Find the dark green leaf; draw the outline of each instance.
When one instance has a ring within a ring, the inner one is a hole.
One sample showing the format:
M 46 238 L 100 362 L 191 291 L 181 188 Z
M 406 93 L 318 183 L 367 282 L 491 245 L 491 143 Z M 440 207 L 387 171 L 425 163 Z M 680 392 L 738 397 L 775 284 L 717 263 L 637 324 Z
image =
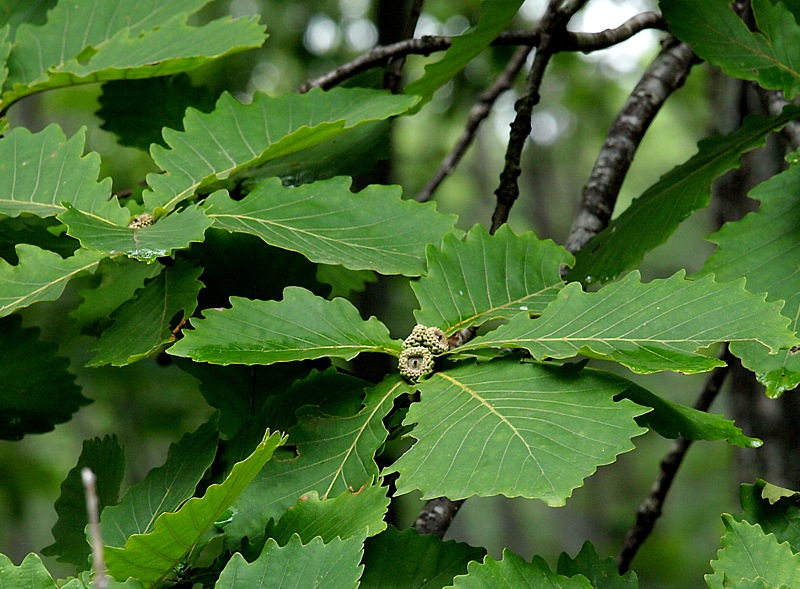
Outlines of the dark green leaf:
M 16 217 L 7 217 L 0 219 L 0 257 L 14 265 L 19 264 L 15 249 L 16 245 L 23 243 L 33 245 L 45 250 L 56 252 L 64 258 L 71 257 L 80 246 L 79 242 L 65 235 L 65 226 L 52 217 L 42 218 L 30 214 L 24 213 Z
M 589 242 L 576 256 L 576 264 L 567 278 L 584 282 L 606 282 L 637 266 L 647 252 L 664 242 L 684 220 L 697 210 L 708 206 L 712 182 L 724 173 L 739 166 L 742 154 L 764 145 L 767 134 L 781 128 L 800 114 L 800 107 L 789 106 L 777 117 L 747 117 L 741 129 L 730 134 L 701 141 L 698 146 L 698 153 L 686 162 L 670 171 L 638 198 L 601 233 Z
M 428 274 L 411 284 L 421 308 L 414 313 L 418 323 L 442 328 L 447 334 L 494 319 L 507 319 L 517 314 L 539 315 L 564 284 L 560 274 L 561 265 L 570 265 L 574 260 L 564 249 L 550 240 L 540 241 L 531 232 L 518 237 L 505 225 L 492 237 L 483 226 L 476 225 L 462 242 L 456 235 L 447 235 L 441 249 L 429 245 L 427 253 Z
M 25 23 L 40 25 L 46 23 L 47 12 L 56 4 L 57 0 L 4 0 L 3 4 L 3 8 L 0 12 L 0 27 L 10 24 L 12 34 L 20 24 Z
M 29 553 L 19 566 L 15 566 L 11 560 L 5 554 L 0 554 L 0 587 L 34 589 L 58 589 L 58 586 L 53 579 L 38 556 L 33 553 Z
M 753 341 L 767 346 L 774 352 L 800 342 L 786 327 L 790 320 L 779 313 L 783 302 L 766 303 L 763 295 L 753 295 L 744 289 L 743 280 L 717 284 L 710 275 L 694 280 L 686 279 L 682 270 L 669 278 L 641 284 L 637 270 L 594 293 L 583 292 L 578 282 L 567 285 L 537 320 L 519 314 L 507 324 L 458 348 L 458 353 L 483 347 L 504 348 L 526 348 L 536 359 L 573 357 L 579 354 L 617 361 L 639 374 L 670 370 L 688 373 L 702 372 L 724 364 L 719 360 L 696 352 L 717 342 Z
M 629 571 L 624 575 L 619 575 L 617 564 L 612 557 L 601 561 L 590 541 L 586 541 L 581 550 L 574 559 L 563 552 L 559 558 L 557 569 L 557 573 L 569 577 L 573 577 L 580 574 L 589 579 L 593 587 L 597 589 L 639 589 L 638 577 L 633 571 Z
M 211 309 L 203 312 L 204 319 L 192 319 L 193 330 L 185 330 L 183 339 L 169 349 L 169 353 L 176 356 L 189 357 L 196 361 L 220 364 L 267 364 L 317 358 L 328 356 L 350 359 L 363 352 L 378 352 L 399 355 L 400 343 L 391 339 L 387 328 L 374 317 L 364 322 L 350 302 L 340 298 L 329 301 L 316 296 L 302 288 L 290 287 L 285 289 L 283 301 L 255 301 L 231 296 L 232 309 Z
M 575 589 L 593 589 L 587 578 L 580 575 L 571 578 L 552 573 L 547 564 L 541 557 L 534 556 L 531 563 L 526 562 L 520 557 L 504 548 L 502 561 L 497 561 L 487 556 L 482 563 L 473 562 L 469 563 L 467 575 L 455 577 L 453 585 L 454 589 L 518 589 L 522 588 Z
M 432 535 L 419 535 L 413 528 L 401 532 L 390 525 L 386 530 L 375 536 L 366 540 L 364 548 L 364 562 L 365 567 L 360 586 L 363 589 L 438 589 L 451 585 L 455 576 L 466 574 L 469 561 L 482 561 L 486 553 L 485 549 L 451 541 L 444 542 Z
M 42 549 L 42 554 L 49 556 L 56 556 L 58 561 L 74 564 L 80 570 L 86 570 L 89 565 L 90 545 L 84 530 L 88 522 L 86 510 L 85 491 L 81 477 L 81 469 L 88 466 L 96 476 L 96 487 L 100 510 L 115 505 L 118 501 L 120 487 L 125 469 L 125 456 L 115 436 L 106 436 L 101 439 L 86 440 L 76 466 L 72 468 L 61 485 L 61 492 L 54 506 L 59 518 L 51 531 L 56 542 Z
M 800 504 L 797 493 L 783 489 L 779 491 L 780 498 L 775 497 L 775 487 L 762 480 L 758 480 L 755 485 L 743 484 L 740 488 L 740 497 L 743 513 L 735 519 L 760 525 L 765 534 L 774 534 L 779 543 L 788 542 L 794 552 L 800 552 Z
M 22 328 L 20 316 L 13 316 L 0 320 L 0 348 L 3 352 L 0 356 L 0 440 L 20 440 L 25 434 L 49 432 L 57 424 L 65 422 L 82 406 L 91 402 L 81 394 L 81 388 L 75 384 L 75 376 L 68 372 L 69 360 L 57 355 L 58 345 L 39 340 L 39 330 L 35 328 Z
M 439 215 L 432 204 L 422 204 L 402 199 L 400 187 L 372 185 L 357 193 L 350 192 L 351 178 L 340 177 L 291 188 L 284 187 L 278 178 L 264 180 L 242 201 L 234 201 L 221 192 L 206 199 L 207 213 L 216 228 L 256 235 L 271 245 L 301 253 L 313 262 L 341 265 L 352 270 L 370 269 L 385 274 L 419 275 L 425 271 L 424 250 L 427 244 L 440 242 L 446 232 L 453 230 L 456 217 Z
M 108 365 L 123 366 L 149 356 L 175 339 L 174 330 L 193 313 L 197 303 L 197 295 L 203 285 L 197 278 L 203 270 L 181 260 L 147 282 L 146 285 L 112 315 L 113 325 L 104 331 L 100 338 L 90 349 L 97 354 L 87 365 L 94 367 Z
M 514 358 L 503 358 L 480 364 L 467 363 L 452 369 L 437 372 L 417 385 L 421 394 L 421 402 L 413 403 L 403 424 L 416 426 L 410 433 L 418 441 L 389 468 L 400 473 L 397 485 L 398 494 L 420 489 L 424 498 L 445 496 L 452 500 L 478 495 L 538 498 L 552 506 L 562 506 L 574 490 L 600 466 L 613 462 L 618 454 L 634 449 L 631 438 L 644 432 L 633 419 L 647 410 L 627 400 L 614 401 L 614 396 L 626 388 L 625 383 L 599 372 L 561 369 L 530 363 L 522 364 Z

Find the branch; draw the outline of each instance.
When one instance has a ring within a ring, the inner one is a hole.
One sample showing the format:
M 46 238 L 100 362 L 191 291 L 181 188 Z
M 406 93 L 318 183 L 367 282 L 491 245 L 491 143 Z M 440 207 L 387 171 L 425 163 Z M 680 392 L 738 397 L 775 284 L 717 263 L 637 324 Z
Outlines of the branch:
M 664 502 L 680 466 L 692 442 L 680 436 L 674 442 L 660 464 L 659 478 L 653 484 L 649 497 L 637 508 L 636 521 L 626 534 L 623 547 L 617 559 L 619 573 L 623 574 L 629 570 L 630 564 L 641 546 L 651 533 L 657 520 L 661 516 Z M 707 411 L 720 390 L 730 369 L 729 365 L 733 358 L 726 346 L 721 358 L 726 362 L 725 366 L 718 367 L 710 374 L 703 389 L 694 405 L 695 410 Z
M 390 59 L 387 70 L 384 74 L 383 84 L 384 88 L 388 89 L 394 94 L 398 93 L 403 69 L 405 62 L 405 56 L 397 58 Z M 409 15 L 403 35 L 403 39 L 408 39 L 413 38 L 418 21 L 422 11 L 424 0 L 414 0 Z
M 590 239 L 608 226 L 622 183 L 644 134 L 665 101 L 676 89 L 682 86 L 696 58 L 689 46 L 670 37 L 665 40 L 661 51 L 642 76 L 622 109 L 611 126 L 583 192 L 582 200 L 565 245 L 567 250 L 574 253 L 583 248 Z
M 780 114 L 784 107 L 790 104 L 783 96 L 782 92 L 771 90 L 767 90 L 760 87 L 757 87 L 761 99 L 770 114 L 774 116 Z M 795 120 L 790 122 L 783 128 L 782 133 L 790 144 L 792 149 L 797 149 L 800 145 L 800 122 Z
M 96 490 L 96 477 L 90 468 L 83 468 L 81 471 L 81 476 L 86 498 L 86 503 L 90 537 L 92 549 L 92 563 L 94 571 L 93 586 L 97 589 L 107 589 L 110 580 L 106 574 L 106 568 L 104 560 L 103 545 L 99 521 L 99 502 Z

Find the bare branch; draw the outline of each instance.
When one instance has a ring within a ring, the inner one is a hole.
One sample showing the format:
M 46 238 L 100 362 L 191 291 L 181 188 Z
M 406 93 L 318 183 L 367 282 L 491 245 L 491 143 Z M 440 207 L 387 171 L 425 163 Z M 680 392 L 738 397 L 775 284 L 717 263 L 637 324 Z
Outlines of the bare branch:
M 670 37 L 663 44 L 662 50 L 647 69 L 617 116 L 608 133 L 584 190 L 579 212 L 576 216 L 565 245 L 566 249 L 573 253 L 584 247 L 592 237 L 608 226 L 622 183 L 644 134 L 668 96 L 683 84 L 690 69 L 696 59 L 690 47 Z
M 384 75 L 383 85 L 393 93 L 398 93 L 402 76 L 402 72 L 405 62 L 405 56 L 390 59 L 389 66 Z M 403 35 L 403 39 L 412 39 L 422 10 L 424 0 L 414 0 L 409 15 Z
M 471 108 L 465 128 L 457 143 L 438 169 L 435 175 L 426 186 L 416 197 L 416 201 L 423 202 L 430 200 L 433 193 L 448 175 L 453 172 L 461 159 L 473 142 L 481 123 L 485 120 L 499 96 L 511 87 L 517 75 L 525 63 L 528 56 L 533 48 L 529 46 L 520 46 L 512 57 L 503 72 L 488 89 L 481 93 L 475 105 Z
M 658 479 L 654 482 L 649 496 L 637 509 L 635 524 L 627 532 L 623 547 L 617 559 L 619 573 L 623 574 L 629 570 L 630 564 L 640 547 L 649 536 L 662 513 L 664 502 L 684 458 L 692 442 L 680 436 L 674 442 L 661 463 Z M 730 369 L 729 365 L 734 359 L 726 347 L 721 358 L 726 362 L 726 366 L 716 368 L 710 375 L 694 406 L 698 410 L 707 411 L 719 392 Z
M 101 534 L 99 519 L 99 502 L 96 490 L 96 477 L 92 470 L 84 467 L 81 471 L 81 476 L 86 498 L 87 513 L 90 530 L 90 535 L 92 550 L 92 559 L 94 572 L 93 583 L 95 589 L 106 589 L 109 583 L 109 579 L 106 573 L 103 550 L 103 542 Z

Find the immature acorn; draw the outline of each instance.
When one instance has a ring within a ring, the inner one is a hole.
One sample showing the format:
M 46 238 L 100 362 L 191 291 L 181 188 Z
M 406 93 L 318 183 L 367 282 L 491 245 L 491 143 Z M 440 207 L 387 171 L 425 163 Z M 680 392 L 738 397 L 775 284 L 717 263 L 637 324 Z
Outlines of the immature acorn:
M 448 339 L 442 330 L 437 327 L 428 327 L 418 324 L 413 329 L 411 333 L 404 341 L 402 345 L 403 349 L 399 361 L 399 370 L 402 376 L 412 383 L 416 382 L 422 377 L 434 371 L 434 356 L 444 354 L 449 348 Z

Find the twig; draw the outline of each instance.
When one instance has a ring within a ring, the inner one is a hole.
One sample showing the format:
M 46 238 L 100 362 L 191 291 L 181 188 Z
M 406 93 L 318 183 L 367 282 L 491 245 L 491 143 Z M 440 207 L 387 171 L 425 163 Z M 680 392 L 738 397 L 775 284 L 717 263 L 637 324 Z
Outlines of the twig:
M 774 116 L 780 114 L 784 107 L 790 104 L 783 96 L 782 92 L 771 90 L 767 90 L 760 87 L 757 87 L 761 99 L 770 114 Z M 793 150 L 800 147 L 800 122 L 795 120 L 786 124 L 782 131 L 784 136 L 791 145 Z
M 584 188 L 580 209 L 575 218 L 565 246 L 568 251 L 574 253 L 583 248 L 590 239 L 608 226 L 622 183 L 644 134 L 669 95 L 683 84 L 696 58 L 689 46 L 670 37 L 664 41 L 661 51 L 644 73 L 610 128 L 590 176 Z
M 531 116 L 533 108 L 540 101 L 539 88 L 546 68 L 553 54 L 557 37 L 565 34 L 567 21 L 587 0 L 578 0 L 561 8 L 559 0 L 551 0 L 538 28 L 540 40 L 522 97 L 516 102 L 515 109 L 517 114 L 511 126 L 504 167 L 501 173 L 499 185 L 495 192 L 497 203 L 492 218 L 490 233 L 494 234 L 507 220 L 511 209 L 519 194 L 518 178 L 521 172 L 520 162 L 523 148 L 531 130 Z
M 649 536 L 662 513 L 664 502 L 680 466 L 692 442 L 679 436 L 673 443 L 660 464 L 659 476 L 653 485 L 649 496 L 637 509 L 635 522 L 627 532 L 623 546 L 617 559 L 619 573 L 623 574 L 629 570 L 630 564 L 640 547 Z M 727 364 L 714 369 L 694 405 L 695 410 L 707 411 L 720 390 L 729 371 L 733 356 L 726 347 L 721 357 Z
M 401 57 L 390 59 L 387 70 L 384 74 L 383 86 L 394 94 L 398 93 L 402 76 L 402 72 L 405 62 L 405 55 Z M 409 15 L 403 35 L 403 39 L 412 39 L 422 10 L 424 0 L 414 0 Z
M 488 89 L 483 92 L 471 109 L 463 132 L 455 146 L 442 163 L 434 176 L 416 197 L 417 202 L 425 202 L 431 199 L 433 193 L 443 181 L 455 168 L 474 140 L 480 125 L 490 113 L 492 107 L 500 95 L 510 88 L 532 49 L 532 46 L 520 46 L 506 66 L 503 72 Z
M 104 561 L 103 546 L 99 520 L 99 502 L 96 490 L 96 477 L 91 469 L 84 467 L 81 471 L 81 475 L 86 497 L 86 504 L 92 550 L 92 557 L 94 573 L 93 580 L 93 584 L 96 589 L 107 589 L 109 582 L 109 578 L 106 574 L 106 566 Z
M 408 56 L 413 54 L 427 56 L 432 53 L 446 50 L 451 46 L 453 37 L 449 36 L 424 36 L 419 38 L 409 39 L 388 45 L 379 46 L 319 77 L 308 81 L 297 88 L 297 93 L 304 93 L 315 87 L 329 89 L 358 74 L 369 69 L 387 64 L 390 60 Z M 646 12 L 633 17 L 619 27 L 595 33 L 578 33 L 568 32 L 556 40 L 552 49 L 556 51 L 580 51 L 586 53 L 607 48 L 622 42 L 645 29 L 665 30 L 664 20 L 658 13 Z M 540 41 L 538 31 L 507 31 L 502 33 L 491 44 L 497 46 L 519 45 L 538 46 Z

